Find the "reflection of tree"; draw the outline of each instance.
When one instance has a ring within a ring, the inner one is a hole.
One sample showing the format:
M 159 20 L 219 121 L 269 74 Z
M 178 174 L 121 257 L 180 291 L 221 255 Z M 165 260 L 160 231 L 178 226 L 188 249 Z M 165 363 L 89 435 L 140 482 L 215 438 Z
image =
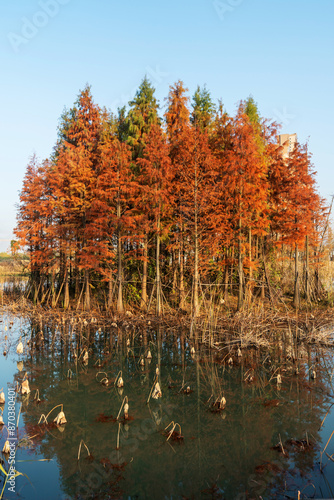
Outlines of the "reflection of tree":
M 307 452 L 290 446 L 288 458 L 272 448 L 281 439 L 284 445 L 289 439 L 300 440 L 308 438 L 313 444 L 320 443 L 319 427 L 326 410 L 328 383 L 322 374 L 322 356 L 308 358 L 306 352 L 298 362 L 288 361 L 279 348 L 270 353 L 270 361 L 256 350 L 243 351 L 242 359 L 235 359 L 233 368 L 217 361 L 212 353 L 196 351 L 196 357 L 192 359 L 182 336 L 150 330 L 131 340 L 131 349 L 126 346 L 127 335 L 120 336 L 117 343 L 109 334 L 103 333 L 100 338 L 91 326 L 83 328 L 83 337 L 71 333 L 71 341 L 64 334 L 70 327 L 66 324 L 57 327 L 58 331 L 43 328 L 43 341 L 38 324 L 32 327 L 31 351 L 26 363 L 32 394 L 22 413 L 27 433 L 31 435 L 36 433 L 36 425 L 41 415 L 62 402 L 68 423 L 62 433 L 57 429 L 48 429 L 37 443 L 40 451 L 47 458 L 57 457 L 64 490 L 74 498 L 77 491 L 85 498 L 120 498 L 124 494 L 141 498 L 188 497 L 217 486 L 227 500 L 245 492 L 269 498 L 272 491 L 281 492 L 286 480 L 302 485 L 304 480 L 299 472 L 312 473 L 318 456 L 317 447 L 311 447 Z M 99 423 L 95 418 L 102 413 L 116 417 L 125 394 L 129 399 L 131 421 L 121 426 L 120 451 L 115 452 L 118 424 L 113 422 Z M 184 444 L 166 443 L 160 432 L 172 419 L 181 424 Z M 113 385 L 106 387 L 96 381 L 96 372 L 104 370 L 112 380 L 121 368 L 123 372 L 124 391 L 121 396 Z M 145 404 L 154 379 L 156 364 L 160 364 L 162 399 Z M 207 402 L 213 391 L 223 393 L 227 401 L 226 409 L 219 413 L 212 413 Z M 90 366 L 85 367 L 79 362 L 76 368 L 72 352 L 80 352 L 90 337 Z M 82 453 L 79 469 L 76 458 L 81 438 L 87 445 L 95 460 L 89 462 Z M 145 354 L 150 344 L 153 354 L 152 364 L 147 359 L 142 370 L 139 364 L 140 356 Z M 278 390 L 274 374 L 278 367 L 283 373 L 282 389 Z M 309 381 L 309 367 L 317 363 L 317 381 Z M 37 387 L 44 402 L 39 405 L 33 403 L 33 393 Z M 191 395 L 179 391 L 183 382 L 192 387 Z M 245 382 L 245 375 L 251 370 L 254 376 L 253 383 Z M 294 375 L 295 364 L 299 364 L 299 376 Z M 93 366 L 97 359 L 101 359 L 102 367 Z M 73 373 L 72 379 L 66 378 L 69 368 Z M 174 388 L 168 389 L 170 379 Z M 110 353 L 104 356 L 107 345 Z

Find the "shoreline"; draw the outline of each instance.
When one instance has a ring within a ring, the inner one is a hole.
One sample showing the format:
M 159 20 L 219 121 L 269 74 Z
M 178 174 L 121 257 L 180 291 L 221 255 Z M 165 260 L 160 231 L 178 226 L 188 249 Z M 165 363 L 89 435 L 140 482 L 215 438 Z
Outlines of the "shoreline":
M 53 322 L 60 324 L 78 324 L 83 329 L 88 327 L 99 331 L 109 330 L 113 332 L 133 330 L 141 332 L 147 329 L 162 329 L 185 333 L 191 342 L 207 346 L 213 349 L 219 349 L 221 345 L 229 344 L 246 348 L 251 347 L 269 349 L 278 343 L 284 341 L 291 344 L 302 343 L 327 347 L 334 347 L 334 311 L 333 307 L 318 306 L 308 310 L 296 310 L 285 308 L 276 308 L 267 303 L 253 304 L 241 311 L 226 310 L 222 311 L 215 311 L 213 316 L 204 313 L 195 318 L 189 313 L 176 311 L 160 316 L 151 313 L 128 309 L 122 314 L 112 311 L 103 311 L 95 309 L 87 311 L 45 307 L 34 304 L 22 295 L 16 300 L 11 300 L 4 294 L 0 306 L 1 314 L 17 315 L 46 323 Z

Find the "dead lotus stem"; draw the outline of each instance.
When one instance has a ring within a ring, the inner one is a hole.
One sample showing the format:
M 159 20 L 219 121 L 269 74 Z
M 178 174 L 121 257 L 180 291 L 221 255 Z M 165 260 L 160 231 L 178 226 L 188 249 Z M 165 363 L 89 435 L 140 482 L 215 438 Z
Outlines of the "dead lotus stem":
M 96 379 L 99 383 L 103 383 L 101 382 L 106 379 L 108 382 L 108 376 L 106 372 L 101 372 L 103 371 L 99 372 L 96 375 Z M 99 374 L 103 374 L 104 376 L 101 380 L 97 380 L 99 379 L 97 378 Z
M 42 419 L 43 417 L 44 419 L 43 423 L 44 423 L 48 424 L 46 416 L 43 414 L 42 414 L 38 422 L 38 426 L 39 425 Z
M 22 408 L 22 403 L 21 403 L 18 416 L 16 426 L 16 428 L 18 428 L 20 416 Z
M 275 377 L 275 373 L 280 369 L 278 368 L 277 368 L 272 375 L 268 382 L 269 384 L 274 377 L 275 379 L 274 375 Z
M 85 346 L 81 352 L 78 358 L 77 358 L 78 360 L 78 362 L 83 354 L 85 356 L 86 351 L 88 355 L 88 350 Z
M 171 425 L 173 428 L 174 424 L 175 426 L 174 421 L 171 421 L 165 428 L 164 430 L 166 431 Z
M 173 433 L 176 427 L 177 426 L 178 426 L 180 431 L 179 430 L 180 437 L 181 435 L 181 428 L 180 424 L 176 423 L 175 424 L 173 420 L 165 429 L 166 430 L 172 423 L 173 425 L 171 431 L 170 430 L 167 440 L 168 442 Z
M 118 420 L 122 410 L 125 403 L 128 403 L 128 398 L 126 395 L 124 398 L 121 406 L 116 420 Z
M 332 403 L 329 408 L 325 416 L 322 421 L 320 426 L 318 430 L 320 430 L 324 423 L 330 411 L 330 410 L 334 404 L 334 403 Z
M 154 382 L 150 391 L 149 396 L 147 401 L 147 405 L 149 403 L 152 393 L 156 383 L 158 380 L 158 375 L 157 375 L 154 380 Z
M 116 450 L 119 450 L 120 448 L 120 430 L 121 426 L 120 422 L 118 428 L 117 441 Z
M 83 439 L 81 439 L 78 451 L 78 455 L 77 460 L 79 461 L 81 455 L 81 451 L 82 445 L 84 445 L 87 451 L 88 456 L 90 456 L 90 452 L 88 448 Z
M 54 410 L 59 407 L 61 407 L 61 412 L 63 412 L 63 404 L 58 404 L 60 405 L 55 406 L 47 415 L 45 418 L 47 421 L 47 419 L 52 412 Z
M 333 463 L 334 461 L 333 455 L 329 455 L 326 451 L 325 453 L 326 455 L 329 459 L 329 461 L 330 459 Z
M 281 437 L 280 433 L 279 436 L 280 444 L 283 455 L 286 455 L 283 445 L 281 438 Z
M 117 383 L 117 387 L 123 387 L 124 384 L 122 376 L 122 370 L 120 370 L 117 375 L 114 383 L 114 387 Z
M 334 430 L 333 430 L 326 444 L 324 449 L 320 454 L 321 457 L 320 462 L 320 470 L 322 470 L 322 457 L 325 452 L 328 445 L 331 440 L 332 437 L 334 433 Z

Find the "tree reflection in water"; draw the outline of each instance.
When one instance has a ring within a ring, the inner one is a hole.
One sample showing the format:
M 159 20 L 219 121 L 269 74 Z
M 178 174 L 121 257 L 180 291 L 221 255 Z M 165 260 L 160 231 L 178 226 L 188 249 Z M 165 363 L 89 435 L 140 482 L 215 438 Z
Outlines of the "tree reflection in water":
M 147 498 L 223 498 L 227 499 L 260 498 L 297 498 L 299 489 L 302 498 L 313 495 L 333 497 L 334 482 L 333 465 L 324 455 L 323 462 L 328 462 L 321 475 L 319 467 L 320 453 L 334 427 L 333 412 L 329 414 L 320 430 L 321 423 L 333 400 L 331 378 L 334 363 L 331 351 L 319 349 L 311 350 L 299 344 L 294 357 L 287 355 L 287 346 L 282 343 L 268 353 L 253 349 L 243 349 L 242 354 L 232 351 L 233 365 L 228 363 L 229 348 L 218 352 L 200 347 L 195 340 L 195 354 L 191 355 L 187 332 L 147 327 L 141 329 L 125 328 L 121 331 L 114 328 L 102 328 L 89 322 L 73 325 L 69 319 L 62 323 L 56 318 L 54 324 L 33 321 L 24 328 L 30 340 L 24 359 L 24 370 L 16 370 L 15 378 L 19 383 L 27 372 L 32 393 L 22 399 L 21 432 L 33 437 L 33 448 L 29 450 L 32 460 L 36 453 L 48 459 L 56 458 L 60 475 L 59 492 L 72 499 Z M 38 424 L 40 416 L 59 404 L 63 405 L 67 423 L 61 426 Z M 172 421 L 180 423 L 184 440 L 167 440 L 163 430 Z M 146 403 L 157 373 L 163 397 Z M 129 418 L 115 421 L 125 395 L 129 402 Z M 95 376 L 100 371 L 106 372 L 109 383 L 104 386 Z M 121 370 L 125 386 L 119 389 L 113 382 Z M 212 403 L 225 397 L 226 405 L 212 412 Z M 88 446 L 89 454 L 82 450 L 79 462 L 77 456 L 81 439 Z M 88 365 L 84 364 L 80 355 L 86 347 L 89 351 Z M 23 498 L 37 498 L 25 488 Z M 333 453 L 334 442 L 329 444 L 328 453 Z M 33 399 L 38 388 L 40 403 Z M 277 373 L 282 376 L 282 384 L 277 384 Z M 152 360 L 146 356 L 149 349 L 152 354 Z M 120 449 L 116 450 L 118 432 Z M 311 378 L 313 368 L 318 376 Z

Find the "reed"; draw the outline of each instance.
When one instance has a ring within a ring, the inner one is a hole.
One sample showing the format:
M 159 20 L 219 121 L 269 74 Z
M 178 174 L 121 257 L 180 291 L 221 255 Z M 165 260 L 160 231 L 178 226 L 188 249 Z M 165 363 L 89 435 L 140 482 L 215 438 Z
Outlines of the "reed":
M 325 453 L 328 446 L 334 434 L 334 430 L 333 430 L 323 450 L 320 454 L 320 471 L 322 471 L 322 462 L 323 454 Z

